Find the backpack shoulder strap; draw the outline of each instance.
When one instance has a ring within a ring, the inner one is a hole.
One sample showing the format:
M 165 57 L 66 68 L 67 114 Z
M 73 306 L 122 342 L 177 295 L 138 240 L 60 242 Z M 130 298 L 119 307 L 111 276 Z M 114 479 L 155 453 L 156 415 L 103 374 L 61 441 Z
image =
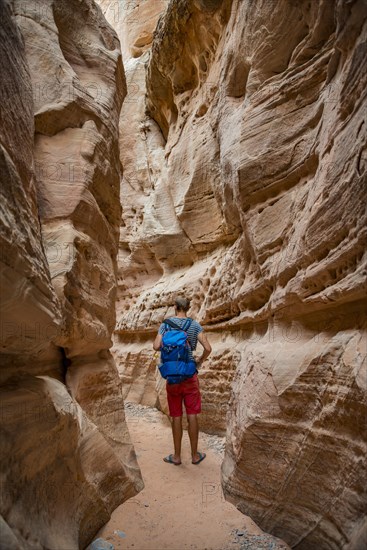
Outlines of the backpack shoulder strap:
M 186 332 L 189 328 L 191 326 L 192 320 L 191 318 L 188 318 L 185 322 L 183 326 L 181 327 L 176 323 L 170 319 L 166 319 L 162 322 L 165 324 L 166 324 L 172 328 Z
M 162 322 L 165 324 L 166 324 L 172 328 L 176 329 L 177 330 L 183 330 L 180 326 L 170 319 L 166 319 Z
M 187 334 L 187 332 L 190 327 L 192 323 L 192 319 L 190 318 L 188 318 L 184 325 L 183 329 Z M 187 338 L 187 342 L 190 348 L 191 350 L 192 348 L 192 346 L 190 341 L 188 337 Z

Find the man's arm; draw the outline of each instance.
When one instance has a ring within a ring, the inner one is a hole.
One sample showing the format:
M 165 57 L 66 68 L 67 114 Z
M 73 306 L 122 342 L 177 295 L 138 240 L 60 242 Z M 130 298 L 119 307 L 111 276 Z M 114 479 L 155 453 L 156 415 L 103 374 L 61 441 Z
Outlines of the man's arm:
M 207 358 L 210 354 L 212 350 L 212 348 L 205 333 L 201 331 L 198 335 L 198 340 L 203 347 L 203 351 L 202 355 L 198 360 L 197 362 L 198 366 L 202 366 L 201 365 Z
M 153 344 L 153 348 L 155 351 L 159 351 L 161 347 L 162 339 L 162 334 L 158 333 Z

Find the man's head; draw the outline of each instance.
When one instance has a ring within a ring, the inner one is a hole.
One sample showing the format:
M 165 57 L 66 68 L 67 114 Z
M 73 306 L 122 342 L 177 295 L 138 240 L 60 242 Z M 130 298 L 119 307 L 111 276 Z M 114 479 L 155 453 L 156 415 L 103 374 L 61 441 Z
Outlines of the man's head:
M 175 300 L 175 308 L 176 312 L 182 312 L 186 313 L 189 310 L 190 306 L 190 300 L 187 298 L 179 296 Z

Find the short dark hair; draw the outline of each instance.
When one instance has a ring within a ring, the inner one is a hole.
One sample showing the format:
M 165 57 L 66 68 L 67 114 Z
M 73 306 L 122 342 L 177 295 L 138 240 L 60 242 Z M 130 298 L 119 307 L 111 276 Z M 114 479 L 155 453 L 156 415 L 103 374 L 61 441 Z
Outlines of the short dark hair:
M 186 312 L 189 310 L 190 306 L 190 301 L 188 298 L 179 296 L 180 297 L 175 298 L 175 306 L 178 311 L 182 311 Z

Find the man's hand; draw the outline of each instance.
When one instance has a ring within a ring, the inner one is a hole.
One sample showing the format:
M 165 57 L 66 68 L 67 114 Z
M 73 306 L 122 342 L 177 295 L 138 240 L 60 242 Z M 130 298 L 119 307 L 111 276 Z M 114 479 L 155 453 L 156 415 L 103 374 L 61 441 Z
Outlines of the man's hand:
M 158 333 L 153 344 L 153 348 L 155 351 L 159 351 L 161 347 L 162 341 L 162 335 Z
M 210 354 L 212 350 L 211 346 L 205 333 L 203 332 L 202 332 L 198 334 L 198 340 L 203 347 L 204 348 L 202 356 L 197 360 L 197 366 L 199 369 L 202 365 L 202 364 Z

